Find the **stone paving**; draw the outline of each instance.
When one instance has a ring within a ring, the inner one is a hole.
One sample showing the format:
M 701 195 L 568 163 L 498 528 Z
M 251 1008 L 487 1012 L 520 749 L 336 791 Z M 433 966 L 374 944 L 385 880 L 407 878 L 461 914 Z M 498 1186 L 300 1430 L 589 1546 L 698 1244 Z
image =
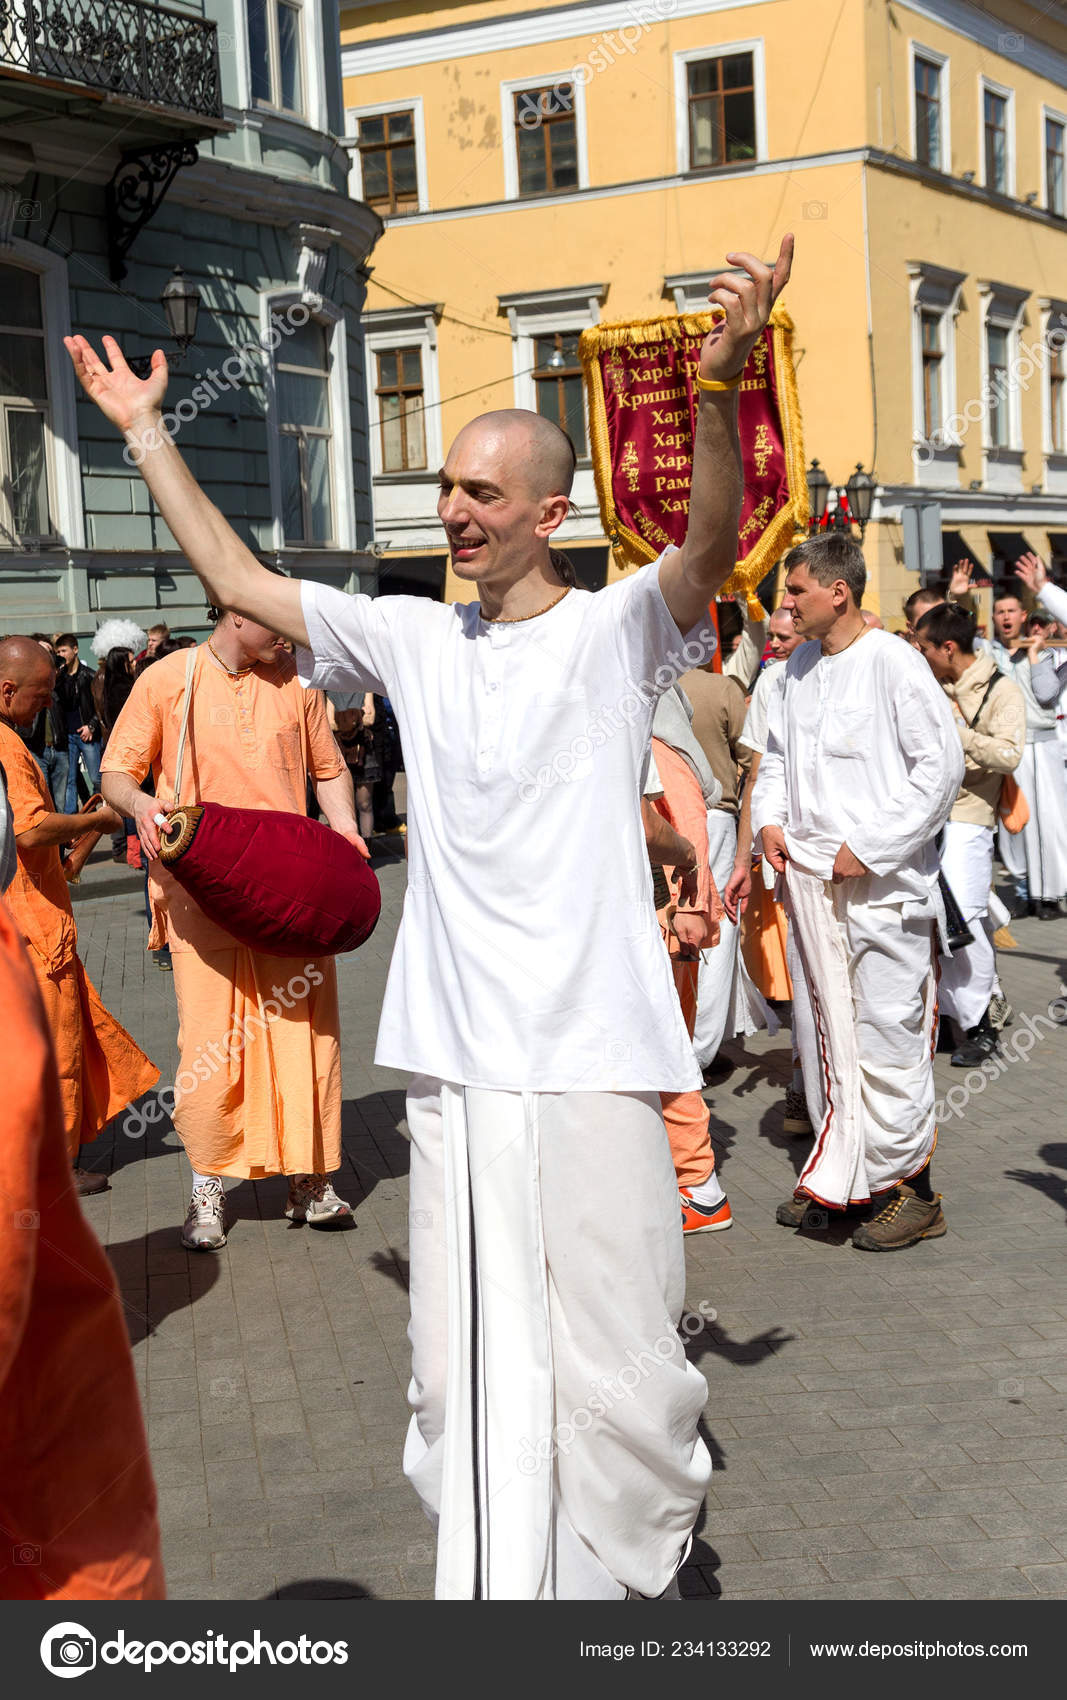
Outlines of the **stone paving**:
M 972 1094 L 963 1112 L 944 1118 L 935 1169 L 950 1229 L 946 1237 L 891 1256 L 855 1253 L 841 1227 L 803 1235 L 776 1226 L 773 1206 L 789 1194 L 805 1148 L 781 1135 L 781 1096 L 790 1061 L 787 1032 L 728 1048 L 736 1069 L 708 1094 L 718 1161 L 736 1218 L 733 1230 L 688 1243 L 689 1311 L 717 1313 L 688 1347 L 710 1384 L 704 1430 L 716 1467 L 682 1592 L 695 1599 L 1067 1598 L 1067 1133 L 1067 1031 L 1042 1020 L 1067 971 L 1067 920 L 1013 923 L 1019 949 L 1001 954 L 1002 980 L 1016 1012 L 1001 1077 L 964 1076 L 938 1057 L 938 1088 Z M 112 1189 L 85 1204 L 109 1250 L 124 1295 L 159 1490 L 169 1588 L 174 1598 L 432 1597 L 432 1535 L 400 1470 L 409 1364 L 406 1336 L 407 1156 L 402 1077 L 369 1061 L 388 958 L 403 899 L 404 866 L 395 841 L 382 841 L 383 922 L 367 948 L 339 962 L 344 1040 L 344 1165 L 338 1189 L 358 1207 L 356 1230 L 321 1234 L 284 1221 L 285 1181 L 232 1185 L 230 1243 L 220 1256 L 187 1256 L 178 1243 L 190 1171 L 168 1120 L 131 1135 L 117 1122 L 84 1156 L 111 1171 Z M 138 878 L 98 858 L 74 893 L 84 961 L 107 1002 L 172 1080 L 176 1062 L 173 981 L 147 957 Z

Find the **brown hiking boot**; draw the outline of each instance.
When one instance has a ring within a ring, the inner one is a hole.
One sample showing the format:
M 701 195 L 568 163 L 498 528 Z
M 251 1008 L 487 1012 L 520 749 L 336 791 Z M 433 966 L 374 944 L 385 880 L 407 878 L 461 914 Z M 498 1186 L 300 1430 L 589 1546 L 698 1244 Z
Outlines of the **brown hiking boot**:
M 941 1195 L 936 1195 L 932 1203 L 919 1198 L 909 1186 L 901 1185 L 871 1220 L 860 1225 L 853 1234 L 852 1243 L 855 1248 L 871 1251 L 885 1251 L 907 1247 L 924 1238 L 941 1237 L 948 1230 L 941 1207 Z
M 795 1196 L 777 1206 L 775 1219 L 778 1224 L 797 1229 L 803 1228 L 818 1232 L 825 1231 L 828 1225 L 829 1213 L 826 1208 L 809 1198 Z

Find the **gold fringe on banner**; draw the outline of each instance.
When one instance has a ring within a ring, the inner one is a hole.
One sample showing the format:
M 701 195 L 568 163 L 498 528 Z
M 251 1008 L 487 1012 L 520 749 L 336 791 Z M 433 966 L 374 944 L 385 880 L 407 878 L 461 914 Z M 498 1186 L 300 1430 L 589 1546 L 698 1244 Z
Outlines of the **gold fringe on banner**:
M 720 316 L 709 312 L 592 327 L 581 334 L 579 348 L 589 407 L 590 446 L 601 521 L 620 569 L 655 559 L 658 552 L 646 540 L 621 522 L 614 506 L 611 457 L 600 354 L 606 350 L 664 342 L 681 345 L 707 335 Z M 747 556 L 735 568 L 722 593 L 745 596 L 750 617 L 763 620 L 766 614 L 756 595 L 756 587 L 798 535 L 807 535 L 809 508 L 805 469 L 801 413 L 793 357 L 794 323 L 781 303 L 772 310 L 770 323 L 779 415 L 790 499 L 775 514 Z

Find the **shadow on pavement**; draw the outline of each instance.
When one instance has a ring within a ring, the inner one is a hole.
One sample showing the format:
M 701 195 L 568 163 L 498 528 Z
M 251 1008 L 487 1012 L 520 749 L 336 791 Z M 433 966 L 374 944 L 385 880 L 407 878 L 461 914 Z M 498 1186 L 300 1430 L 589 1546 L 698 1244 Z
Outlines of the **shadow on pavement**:
M 287 1584 L 263 1598 L 284 1600 L 289 1599 L 301 1600 L 322 1599 L 371 1599 L 379 1597 L 359 1583 L 343 1578 L 313 1578 Z
M 193 1304 L 213 1287 L 221 1272 L 218 1254 L 211 1253 L 188 1253 L 179 1244 L 179 1224 L 126 1241 L 117 1242 L 104 1247 L 115 1273 L 131 1343 L 134 1347 L 155 1332 L 168 1316 Z
M 1043 1171 L 1016 1169 L 1004 1170 L 1005 1177 L 1043 1193 L 1067 1212 L 1067 1175 L 1058 1175 L 1049 1170 Z M 1054 1168 L 1067 1171 L 1067 1144 L 1051 1143 L 1039 1148 L 1038 1156 Z

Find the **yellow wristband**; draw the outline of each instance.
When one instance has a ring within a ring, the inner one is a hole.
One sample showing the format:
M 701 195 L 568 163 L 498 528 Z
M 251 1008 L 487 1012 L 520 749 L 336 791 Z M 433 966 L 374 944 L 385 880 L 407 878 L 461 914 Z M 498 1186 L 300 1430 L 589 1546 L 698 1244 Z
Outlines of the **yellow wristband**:
M 703 378 L 698 374 L 695 380 L 697 388 L 702 391 L 711 392 L 724 392 L 737 389 L 742 383 L 745 374 L 744 370 L 734 378 L 724 381 Z

